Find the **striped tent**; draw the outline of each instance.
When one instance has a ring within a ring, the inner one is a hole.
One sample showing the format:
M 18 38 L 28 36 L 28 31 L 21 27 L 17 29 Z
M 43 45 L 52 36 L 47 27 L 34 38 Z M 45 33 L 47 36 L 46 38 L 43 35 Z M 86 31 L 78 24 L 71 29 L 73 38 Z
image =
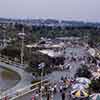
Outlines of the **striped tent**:
M 88 78 L 82 77 L 78 78 L 76 78 L 76 81 L 83 84 L 90 84 L 91 82 Z
M 71 92 L 72 97 L 78 97 L 82 98 L 87 97 L 89 96 L 88 92 L 84 90 L 75 90 Z
M 73 84 L 72 87 L 73 90 L 77 90 L 76 89 L 78 90 L 81 89 L 85 89 L 86 88 L 84 84 L 76 83 L 78 84 Z
M 90 96 L 89 100 L 100 100 L 100 93 L 96 93 L 98 94 L 94 94 L 90 95 Z

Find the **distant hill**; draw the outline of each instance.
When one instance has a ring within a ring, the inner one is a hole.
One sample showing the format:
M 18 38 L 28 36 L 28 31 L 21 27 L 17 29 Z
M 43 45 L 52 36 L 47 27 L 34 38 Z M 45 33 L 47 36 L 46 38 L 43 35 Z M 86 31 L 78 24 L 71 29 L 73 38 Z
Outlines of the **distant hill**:
M 55 19 L 16 19 L 4 18 L 0 18 L 0 24 L 7 24 L 12 23 L 25 24 L 36 25 L 41 26 L 39 25 L 52 26 L 61 26 L 76 27 L 86 27 L 84 26 L 91 27 L 96 27 L 100 28 L 100 23 L 98 22 L 99 23 L 95 22 L 91 22 L 77 21 L 70 21 L 64 20 L 60 21 Z

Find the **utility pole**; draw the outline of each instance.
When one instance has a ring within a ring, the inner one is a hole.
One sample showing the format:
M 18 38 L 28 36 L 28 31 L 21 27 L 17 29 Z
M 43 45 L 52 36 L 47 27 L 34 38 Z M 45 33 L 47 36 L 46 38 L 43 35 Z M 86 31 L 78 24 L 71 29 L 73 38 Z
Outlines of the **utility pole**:
M 24 40 L 25 36 L 24 29 L 23 27 L 22 31 L 23 32 L 18 34 L 21 39 L 21 56 L 20 54 L 21 58 L 21 66 L 23 66 L 24 62 Z

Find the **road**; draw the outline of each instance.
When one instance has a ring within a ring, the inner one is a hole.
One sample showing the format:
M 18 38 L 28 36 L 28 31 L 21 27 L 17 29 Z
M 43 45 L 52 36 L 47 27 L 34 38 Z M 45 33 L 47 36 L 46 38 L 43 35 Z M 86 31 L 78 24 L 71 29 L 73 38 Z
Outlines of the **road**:
M 58 71 L 60 72 L 56 71 L 46 76 L 45 77 L 51 80 L 53 80 L 56 81 L 54 80 L 59 81 L 63 75 L 65 78 L 66 74 L 68 77 L 72 76 L 70 77 L 74 77 L 74 75 L 76 72 L 76 71 L 80 66 L 80 62 L 79 61 L 75 62 L 72 61 L 71 63 L 70 61 L 70 64 L 72 67 L 70 71 L 70 75 L 69 76 L 69 71 L 64 71 L 66 70 L 62 71 Z M 73 47 L 75 48 L 68 47 L 67 49 L 66 47 L 66 52 L 65 56 L 67 57 L 67 56 L 71 57 L 73 56 L 71 55 L 76 56 L 82 57 L 86 55 L 86 52 L 84 48 L 82 47 L 75 47 L 77 48 Z M 14 100 L 31 100 L 32 94 L 33 93 L 29 93 L 29 94 L 23 96 L 17 99 Z M 61 100 L 61 94 L 59 93 L 55 95 L 53 99 L 54 100 Z M 69 61 L 66 60 L 66 63 L 69 63 Z M 66 99 L 67 100 L 69 100 L 67 96 Z M 42 100 L 47 100 L 45 98 Z

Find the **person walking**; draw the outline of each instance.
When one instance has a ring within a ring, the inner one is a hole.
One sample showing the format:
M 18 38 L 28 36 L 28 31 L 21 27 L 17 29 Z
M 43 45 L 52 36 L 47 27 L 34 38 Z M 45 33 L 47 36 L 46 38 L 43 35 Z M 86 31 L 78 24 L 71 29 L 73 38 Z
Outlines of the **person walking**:
M 62 92 L 62 100 L 65 100 L 65 94 L 66 93 Z
M 50 93 L 48 91 L 47 96 L 47 100 L 50 100 Z
M 65 91 L 63 89 L 61 96 L 62 96 L 62 100 L 65 100 Z
M 35 96 L 35 100 L 39 100 L 39 93 L 40 92 L 36 91 Z
M 4 100 L 8 100 L 8 99 L 7 95 L 4 99 Z
M 31 100 L 35 100 L 35 98 L 33 94 Z

